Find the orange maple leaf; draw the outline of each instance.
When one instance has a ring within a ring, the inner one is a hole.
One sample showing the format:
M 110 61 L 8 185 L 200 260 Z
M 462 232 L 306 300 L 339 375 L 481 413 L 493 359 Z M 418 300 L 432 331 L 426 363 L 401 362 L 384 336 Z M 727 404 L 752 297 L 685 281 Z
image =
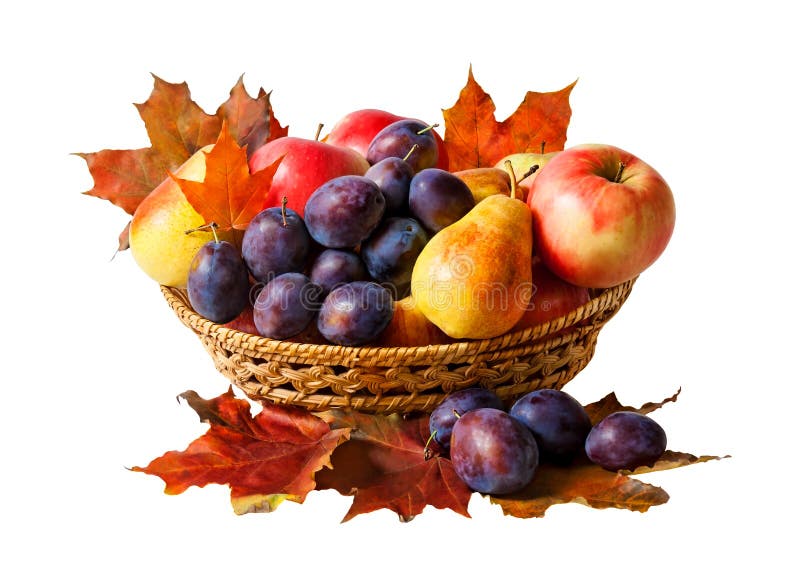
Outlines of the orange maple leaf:
M 450 161 L 450 170 L 456 171 L 480 167 L 492 167 L 505 156 L 515 153 L 540 151 L 543 143 L 549 152 L 562 150 L 566 142 L 566 133 L 571 115 L 569 96 L 575 82 L 559 91 L 543 93 L 528 91 L 517 109 L 505 121 L 497 122 L 495 118 L 495 104 L 491 98 L 475 80 L 470 66 L 467 83 L 460 93 L 458 100 L 451 108 L 443 110 L 445 125 L 444 141 Z
M 239 146 L 233 138 L 228 128 L 223 126 L 216 142 L 211 150 L 206 156 L 206 173 L 203 182 L 186 180 L 169 173 L 181 189 L 194 210 L 203 217 L 207 223 L 216 223 L 220 230 L 227 231 L 233 229 L 244 231 L 252 218 L 264 208 L 274 175 L 282 159 L 251 175 L 249 170 L 246 149 Z

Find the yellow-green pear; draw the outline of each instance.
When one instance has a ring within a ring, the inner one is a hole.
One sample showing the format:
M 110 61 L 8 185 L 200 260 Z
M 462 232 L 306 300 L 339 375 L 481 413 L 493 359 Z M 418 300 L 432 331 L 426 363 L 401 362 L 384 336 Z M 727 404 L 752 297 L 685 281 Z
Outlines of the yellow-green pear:
M 519 182 L 519 186 L 529 191 L 535 178 L 543 168 L 559 151 L 545 153 L 541 152 L 517 153 L 509 155 L 498 161 L 495 167 L 499 169 L 505 170 L 505 161 L 511 161 L 514 173 Z M 525 176 L 535 164 L 539 167 L 532 173 L 527 176 Z
M 130 227 L 130 250 L 135 261 L 146 274 L 160 284 L 180 288 L 186 287 L 190 265 L 197 251 L 206 243 L 215 239 L 211 231 L 196 231 L 187 235 L 186 231 L 200 226 L 206 223 L 203 217 L 194 210 L 175 181 L 169 176 L 140 203 L 133 216 Z M 206 146 L 195 153 L 174 172 L 175 177 L 200 182 L 204 180 L 206 169 L 206 155 L 213 146 Z M 219 233 L 221 239 L 229 236 L 224 233 Z
M 532 215 L 526 204 L 515 198 L 516 183 L 512 178 L 512 191 L 510 196 L 496 194 L 485 198 L 459 220 L 438 232 L 423 249 L 417 259 L 412 273 L 411 290 L 417 306 L 427 318 L 449 336 L 458 339 L 484 339 L 498 336 L 510 331 L 522 317 L 528 306 L 532 292 L 531 267 L 532 245 Z

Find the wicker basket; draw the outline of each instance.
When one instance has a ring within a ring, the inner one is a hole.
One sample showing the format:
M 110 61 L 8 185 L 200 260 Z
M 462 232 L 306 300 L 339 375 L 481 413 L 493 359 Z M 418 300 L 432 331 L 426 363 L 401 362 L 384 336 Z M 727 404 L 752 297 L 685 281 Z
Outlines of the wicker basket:
M 252 399 L 302 406 L 313 411 L 335 408 L 349 408 L 370 413 L 429 412 L 453 391 L 472 386 L 482 386 L 493 390 L 503 399 L 510 400 L 539 388 L 561 388 L 586 366 L 593 356 L 599 331 L 619 309 L 631 291 L 635 279 L 612 288 L 593 291 L 589 302 L 564 316 L 544 324 L 491 339 L 421 347 L 351 347 L 297 343 L 267 339 L 227 328 L 203 318 L 192 310 L 185 291 L 162 286 L 162 291 L 168 303 L 182 322 L 196 333 L 211 356 L 217 369 Z

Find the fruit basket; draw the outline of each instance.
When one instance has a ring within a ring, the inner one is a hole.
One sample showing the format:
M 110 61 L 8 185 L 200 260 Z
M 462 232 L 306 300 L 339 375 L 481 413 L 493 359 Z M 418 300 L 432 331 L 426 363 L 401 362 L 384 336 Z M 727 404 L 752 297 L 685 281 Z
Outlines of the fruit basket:
M 161 286 L 164 297 L 179 319 L 198 336 L 219 371 L 251 399 L 300 406 L 313 411 L 342 408 L 371 413 L 431 412 L 450 392 L 472 386 L 481 386 L 493 390 L 506 401 L 540 388 L 561 388 L 581 371 L 592 358 L 600 330 L 625 302 L 636 279 L 632 279 L 615 287 L 591 291 L 589 302 L 550 322 L 490 339 L 417 347 L 351 347 L 272 340 L 225 327 L 205 319 L 192 310 L 185 290 Z

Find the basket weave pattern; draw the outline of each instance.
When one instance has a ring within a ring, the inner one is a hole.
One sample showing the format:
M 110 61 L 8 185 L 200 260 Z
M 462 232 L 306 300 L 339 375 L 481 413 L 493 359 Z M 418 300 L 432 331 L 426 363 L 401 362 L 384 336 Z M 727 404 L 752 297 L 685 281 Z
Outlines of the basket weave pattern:
M 168 303 L 182 322 L 197 334 L 219 371 L 251 398 L 301 406 L 311 410 L 346 408 L 372 413 L 429 412 L 451 392 L 471 386 L 482 386 L 493 390 L 503 399 L 510 400 L 539 388 L 561 388 L 586 366 L 593 356 L 599 331 L 627 299 L 635 279 L 612 288 L 594 292 L 588 303 L 551 322 L 491 339 L 421 347 L 351 347 L 288 342 L 269 339 L 226 328 L 203 318 L 193 311 L 184 291 L 162 286 L 162 291 Z

